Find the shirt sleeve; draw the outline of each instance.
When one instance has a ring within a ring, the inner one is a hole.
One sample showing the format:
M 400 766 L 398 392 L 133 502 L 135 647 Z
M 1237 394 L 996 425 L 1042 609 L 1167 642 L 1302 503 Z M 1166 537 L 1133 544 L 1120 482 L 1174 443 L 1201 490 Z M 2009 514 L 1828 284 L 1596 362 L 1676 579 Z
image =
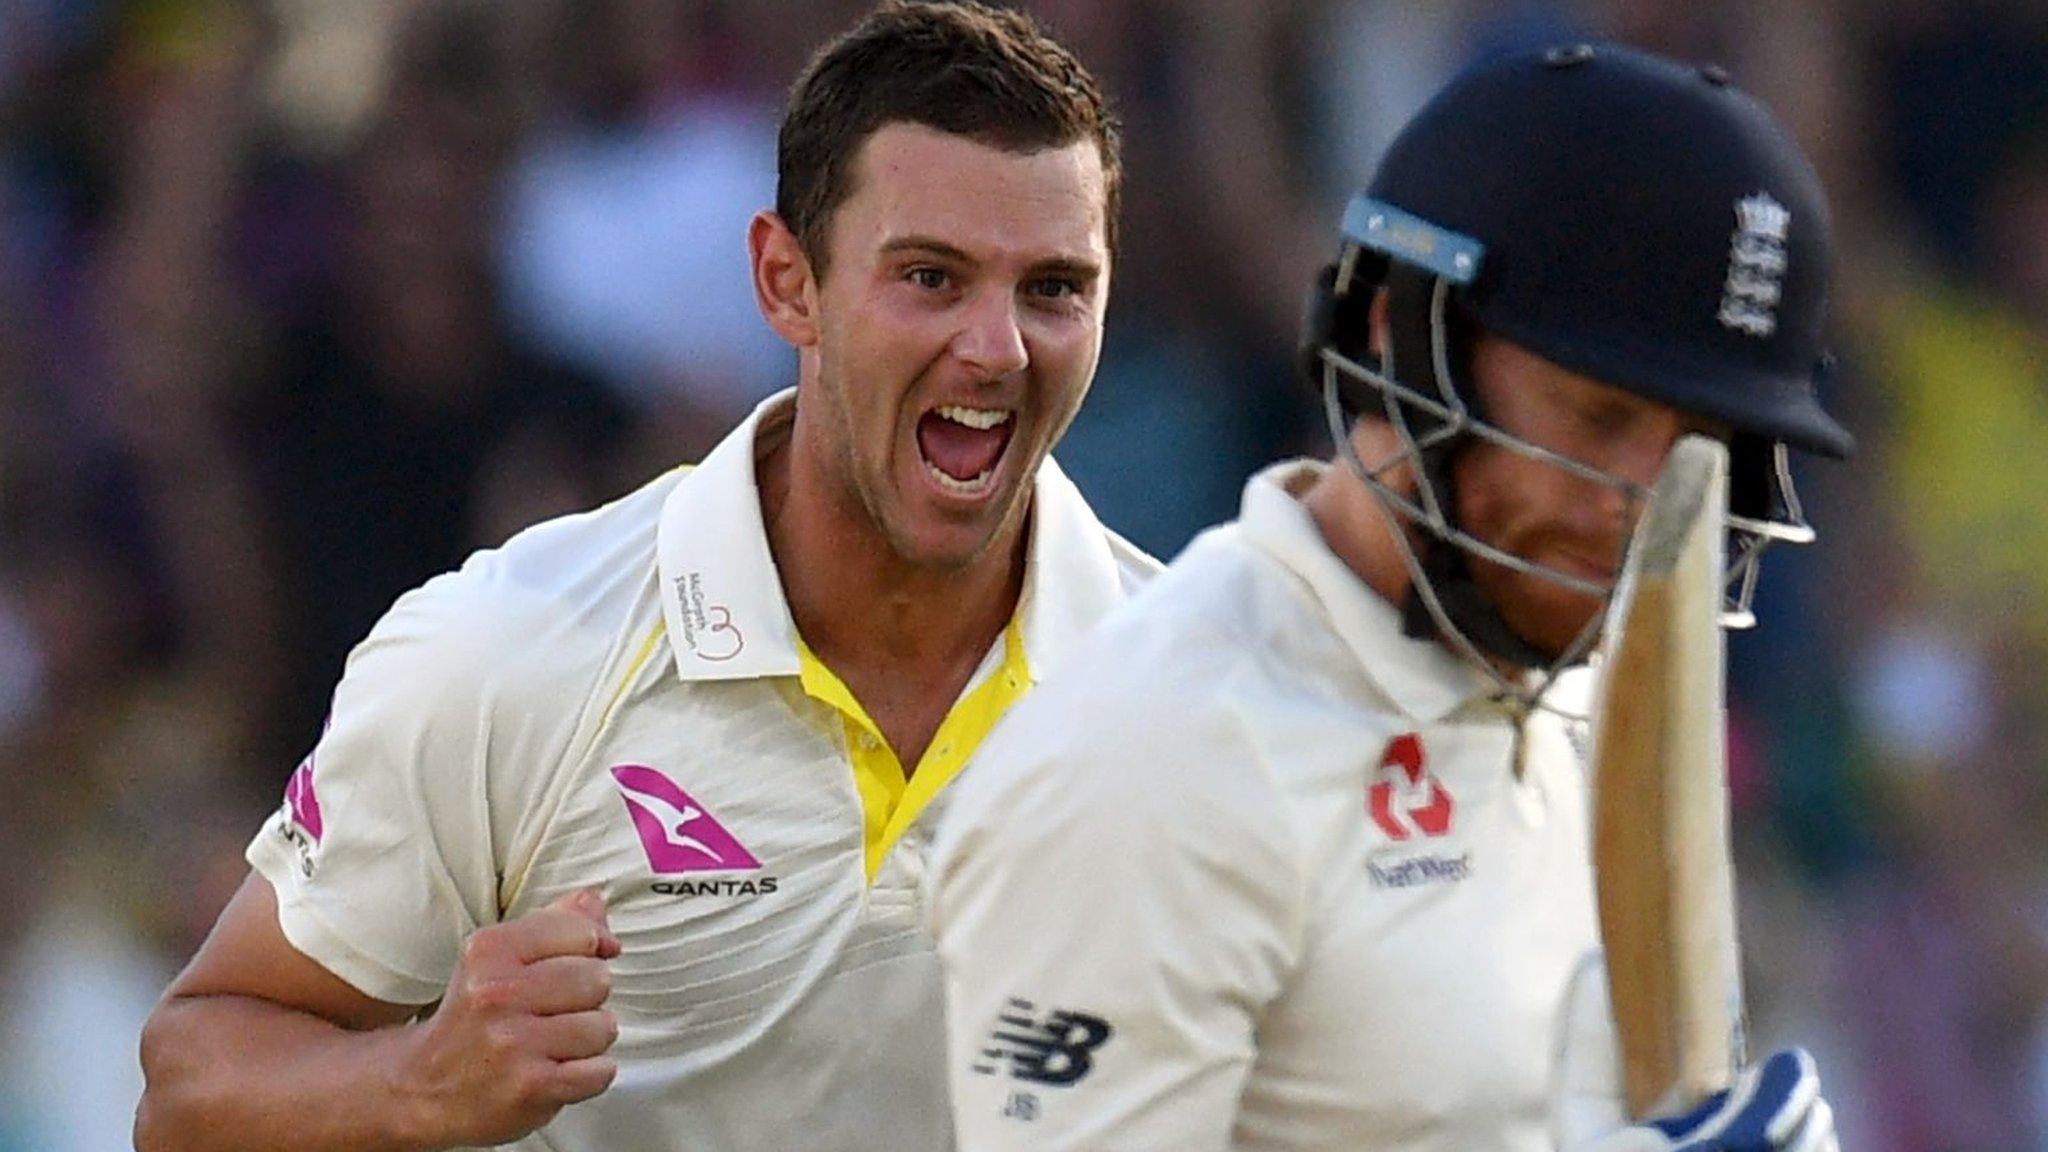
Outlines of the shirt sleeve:
M 335 694 L 328 723 L 314 750 L 291 776 L 284 802 L 247 847 L 246 858 L 276 891 L 281 930 L 295 947 L 368 996 L 393 1003 L 426 1004 L 442 996 L 463 939 L 498 916 L 497 882 L 487 792 L 487 751 L 506 735 L 493 729 L 506 653 L 496 650 L 520 630 L 496 608 L 473 567 L 437 579 L 401 598 L 351 655 Z
M 1266 771 L 1226 716 L 1205 719 L 1202 710 L 1107 689 L 1078 674 L 1039 690 L 1016 707 L 960 782 L 935 846 L 931 918 L 947 980 L 949 1075 L 960 1146 L 967 1152 L 1004 1149 L 1220 1150 L 1228 1147 L 1241 1089 L 1255 1056 L 1255 1031 L 1262 1008 L 1277 995 L 1298 954 L 1305 886 L 1294 836 Z

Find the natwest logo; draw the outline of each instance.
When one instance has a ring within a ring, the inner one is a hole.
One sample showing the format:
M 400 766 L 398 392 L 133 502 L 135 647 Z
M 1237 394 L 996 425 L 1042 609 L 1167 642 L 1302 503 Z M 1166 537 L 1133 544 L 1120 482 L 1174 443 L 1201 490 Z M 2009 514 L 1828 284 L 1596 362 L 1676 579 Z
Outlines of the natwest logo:
M 1424 748 L 1418 734 L 1410 733 L 1395 737 L 1384 752 L 1375 781 L 1367 789 L 1367 812 L 1372 821 L 1392 840 L 1403 841 L 1415 836 L 1433 838 L 1445 835 L 1451 827 L 1454 805 L 1453 797 L 1440 781 L 1426 771 Z

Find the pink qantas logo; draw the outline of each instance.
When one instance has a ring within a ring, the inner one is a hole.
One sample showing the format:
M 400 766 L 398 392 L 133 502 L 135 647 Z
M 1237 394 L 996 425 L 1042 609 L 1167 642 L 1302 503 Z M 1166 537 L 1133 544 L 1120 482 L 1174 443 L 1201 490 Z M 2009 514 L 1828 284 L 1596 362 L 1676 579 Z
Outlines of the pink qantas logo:
M 759 869 L 761 863 L 711 815 L 676 784 L 654 768 L 638 765 L 620 765 L 610 769 L 654 871 L 665 874 L 711 871 L 737 871 Z
M 321 840 L 323 832 L 322 816 L 314 785 L 314 757 L 310 754 L 296 769 L 288 782 L 285 797 L 293 822 L 306 832 L 316 844 Z

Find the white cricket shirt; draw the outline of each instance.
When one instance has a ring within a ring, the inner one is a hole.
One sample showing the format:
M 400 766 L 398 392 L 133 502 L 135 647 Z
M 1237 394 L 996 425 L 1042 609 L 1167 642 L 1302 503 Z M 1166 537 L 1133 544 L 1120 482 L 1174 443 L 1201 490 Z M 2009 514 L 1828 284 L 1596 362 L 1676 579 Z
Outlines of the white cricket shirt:
M 1359 1152 L 1550 1152 L 1549 1105 L 1562 998 L 1572 969 L 1596 943 L 1583 770 L 1566 723 L 1545 712 L 1528 722 L 1518 775 L 1515 724 L 1479 672 L 1439 645 L 1403 637 L 1397 614 L 1332 553 L 1293 492 L 1305 489 L 1319 466 L 1288 463 L 1253 478 L 1238 522 L 1211 531 L 1076 649 L 1064 676 L 1020 705 L 959 784 L 934 852 L 933 921 L 947 975 L 952 1089 L 962 1149 Z
M 767 401 L 694 470 L 679 470 L 608 506 L 534 527 L 401 598 L 350 658 L 327 730 L 247 855 L 278 892 L 281 926 L 294 945 L 369 996 L 418 1005 L 441 996 L 466 936 L 589 885 L 603 890 L 621 946 L 608 1005 L 621 1021 L 616 1084 L 513 1147 L 614 1152 L 739 1149 L 948 1150 L 940 974 L 916 914 L 940 791 L 1000 714 L 1063 649 L 1157 566 L 1099 525 L 1074 487 L 1049 460 L 1037 476 L 1025 590 L 1017 616 L 971 681 L 909 781 L 853 696 L 799 641 L 766 538 L 755 480 L 756 431 L 790 421 L 788 393 Z

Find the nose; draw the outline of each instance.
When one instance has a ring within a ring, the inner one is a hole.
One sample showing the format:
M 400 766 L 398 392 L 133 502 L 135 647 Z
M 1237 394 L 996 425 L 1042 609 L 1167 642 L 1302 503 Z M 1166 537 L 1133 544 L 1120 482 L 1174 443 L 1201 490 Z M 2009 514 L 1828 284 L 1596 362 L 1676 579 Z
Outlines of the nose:
M 1022 370 L 1029 362 L 1029 354 L 1017 316 L 1015 302 L 1009 293 L 990 290 L 979 293 L 962 312 L 963 322 L 950 343 L 951 354 L 988 379 L 997 379 Z
M 1691 430 L 1674 414 L 1671 418 L 1645 420 L 1616 440 L 1607 462 L 1608 473 L 1633 486 L 1629 491 L 1603 484 L 1600 500 L 1602 512 L 1613 519 L 1626 532 L 1632 526 L 1650 487 L 1654 484 L 1677 440 Z
M 1658 411 L 1641 420 L 1624 436 L 1618 438 L 1609 470 L 1621 478 L 1644 488 L 1653 485 L 1672 449 L 1680 438 L 1694 430 L 1687 420 L 1675 412 Z

